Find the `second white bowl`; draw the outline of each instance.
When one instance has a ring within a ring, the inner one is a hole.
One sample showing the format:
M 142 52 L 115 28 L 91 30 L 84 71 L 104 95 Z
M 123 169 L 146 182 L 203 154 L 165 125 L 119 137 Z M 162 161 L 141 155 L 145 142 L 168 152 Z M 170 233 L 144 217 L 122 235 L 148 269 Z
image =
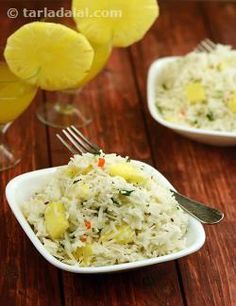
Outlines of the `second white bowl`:
M 156 105 L 156 88 L 158 83 L 162 81 L 162 71 L 165 66 L 169 63 L 176 60 L 178 57 L 171 56 L 173 57 L 167 57 L 156 60 L 151 66 L 149 70 L 148 77 L 147 91 L 148 101 L 148 105 L 149 111 L 153 118 L 160 124 L 172 130 L 181 135 L 193 140 L 206 144 L 220 146 L 236 146 L 236 132 L 223 132 L 213 131 L 182 126 L 174 123 L 171 123 L 163 119 L 161 115 L 158 111 Z

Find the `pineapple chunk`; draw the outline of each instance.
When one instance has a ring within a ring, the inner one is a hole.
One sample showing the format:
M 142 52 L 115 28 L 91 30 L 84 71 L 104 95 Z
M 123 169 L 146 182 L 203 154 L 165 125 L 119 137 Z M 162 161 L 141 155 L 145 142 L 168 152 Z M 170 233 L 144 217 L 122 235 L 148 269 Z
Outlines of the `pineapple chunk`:
M 189 83 L 185 88 L 185 92 L 187 99 L 190 104 L 194 104 L 200 102 L 204 102 L 202 101 L 206 100 L 206 94 L 203 85 L 199 82 L 191 82 L 193 83 Z
M 115 238 L 116 242 L 120 244 L 127 244 L 132 242 L 134 237 L 135 233 L 130 227 L 129 225 L 122 225 L 122 226 L 118 228 L 118 233 L 116 233 Z
M 175 117 L 173 116 L 166 116 L 164 119 L 169 122 L 176 123 L 177 121 Z
M 78 175 L 79 175 L 79 168 L 74 166 L 70 166 L 66 167 L 66 168 L 64 172 L 65 175 L 72 179 Z
M 92 255 L 93 255 L 93 250 L 91 245 L 87 244 L 87 245 L 82 247 L 78 247 L 74 253 L 73 254 L 77 260 L 78 259 L 83 265 L 88 266 L 90 264 Z
M 49 235 L 52 239 L 58 239 L 62 237 L 69 226 L 69 223 L 66 217 L 66 213 L 65 208 L 63 204 L 59 202 L 53 202 L 49 204 L 48 205 L 45 211 L 45 223 L 47 231 Z
M 78 188 L 78 198 L 83 201 L 87 199 L 88 197 L 89 192 L 89 188 L 88 184 L 82 183 L 84 182 L 80 182 Z
M 85 168 L 79 168 L 75 166 L 70 166 L 66 167 L 64 174 L 73 179 L 74 178 L 79 175 L 85 175 L 89 173 L 92 169 L 92 166 L 90 165 Z
M 227 67 L 228 69 L 228 65 L 227 62 L 222 62 L 218 64 L 217 67 L 218 71 L 222 71 L 226 69 Z
M 122 177 L 128 182 L 140 185 L 145 183 L 147 179 L 141 171 L 141 170 L 135 168 L 135 167 L 128 163 L 118 163 L 111 165 L 108 170 L 109 174 L 112 176 L 118 176 Z
M 119 244 L 127 244 L 133 242 L 133 240 L 135 233 L 130 227 L 129 225 L 123 225 L 117 228 L 117 232 L 112 231 L 106 233 L 101 236 L 101 241 L 103 242 L 108 241 L 113 239 Z
M 90 165 L 85 168 L 81 169 L 80 168 L 80 173 L 84 175 L 88 174 L 92 169 L 92 166 Z
M 230 99 L 229 98 L 228 105 L 229 109 L 234 113 L 236 113 L 236 92 L 234 92 Z

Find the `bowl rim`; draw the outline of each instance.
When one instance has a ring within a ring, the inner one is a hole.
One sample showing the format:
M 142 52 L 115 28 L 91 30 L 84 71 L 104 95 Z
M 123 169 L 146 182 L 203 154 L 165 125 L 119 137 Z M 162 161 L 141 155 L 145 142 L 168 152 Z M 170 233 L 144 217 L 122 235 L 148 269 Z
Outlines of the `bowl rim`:
M 181 57 L 182 56 L 166 56 L 168 57 L 163 57 L 156 60 L 150 65 L 148 73 L 147 86 L 147 94 L 148 108 L 150 113 L 155 120 L 160 124 L 164 126 L 173 130 L 178 130 L 178 131 L 207 136 L 214 136 L 226 138 L 236 138 L 236 132 L 213 131 L 206 129 L 199 129 L 191 127 L 187 127 L 177 124 L 166 121 L 161 115 L 158 111 L 155 104 L 155 84 L 159 76 L 158 77 L 160 65 L 164 65 Z
M 152 265 L 177 259 L 186 256 L 199 250 L 205 242 L 206 237 L 204 229 L 201 223 L 197 220 L 190 216 L 189 215 L 191 226 L 195 235 L 197 232 L 197 239 L 191 245 L 180 251 L 163 256 L 127 263 L 97 267 L 82 267 L 74 266 L 63 263 L 48 252 L 43 245 L 30 226 L 23 214 L 15 197 L 15 193 L 18 185 L 28 181 L 30 178 L 51 175 L 60 167 L 56 167 L 33 171 L 20 175 L 14 178 L 7 184 L 5 193 L 9 205 L 15 217 L 23 230 L 40 254 L 50 263 L 54 266 L 65 271 L 76 273 L 86 274 L 109 273 L 128 270 Z M 143 165 L 163 181 L 163 183 L 175 190 L 173 186 L 169 182 L 160 172 L 148 164 L 134 160 L 134 162 Z

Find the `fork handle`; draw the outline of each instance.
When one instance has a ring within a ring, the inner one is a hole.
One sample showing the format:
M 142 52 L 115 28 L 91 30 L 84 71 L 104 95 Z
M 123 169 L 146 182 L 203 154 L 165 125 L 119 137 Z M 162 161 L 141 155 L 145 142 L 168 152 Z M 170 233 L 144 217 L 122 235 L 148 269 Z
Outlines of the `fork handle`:
M 170 191 L 172 191 L 175 198 L 179 204 L 181 208 L 185 210 L 188 213 L 201 222 L 207 224 L 214 224 L 219 222 L 224 218 L 224 214 L 218 210 L 217 209 L 208 207 L 199 202 L 193 200 L 176 192 L 172 190 Z

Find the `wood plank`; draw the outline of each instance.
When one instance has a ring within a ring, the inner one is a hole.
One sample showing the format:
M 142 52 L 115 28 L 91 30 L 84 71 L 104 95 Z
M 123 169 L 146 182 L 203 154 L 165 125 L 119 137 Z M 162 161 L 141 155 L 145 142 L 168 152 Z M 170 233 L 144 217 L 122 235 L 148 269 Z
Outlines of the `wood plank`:
M 9 140 L 16 145 L 16 147 L 21 149 L 23 154 L 21 163 L 13 169 L 0 174 L 0 191 L 1 197 L 0 204 L 0 222 L 1 226 L 0 237 L 0 269 L 1 273 L 0 282 L 0 305 L 15 306 L 35 305 L 50 306 L 53 299 L 55 305 L 61 305 L 60 296 L 60 288 L 57 270 L 47 263 L 37 251 L 21 229 L 19 225 L 11 212 L 4 195 L 5 186 L 10 179 L 20 174 L 36 168 L 44 167 L 47 163 L 47 146 L 45 146 L 45 130 L 35 119 L 35 108 L 33 104 L 32 107 L 14 123 L 9 133 Z M 37 153 L 41 151 L 40 158 Z M 37 99 L 41 100 L 40 95 Z M 40 137 L 35 136 L 40 134 Z
M 122 155 L 128 155 L 135 159 L 143 160 L 147 162 L 152 163 L 152 159 L 148 141 L 146 135 L 141 106 L 137 95 L 127 50 L 115 50 L 105 72 L 94 81 L 87 90 L 87 98 L 82 101 L 89 104 L 94 115 L 94 121 L 82 131 L 87 135 L 95 142 L 104 148 L 105 152 L 116 152 Z M 146 305 L 150 306 L 167 305 L 167 301 L 171 300 L 177 305 L 183 305 L 181 294 L 179 288 L 175 264 L 173 262 L 167 264 L 123 274 L 119 274 L 95 276 L 74 275 L 63 272 L 65 304 L 69 306 L 82 305 L 90 306 L 97 305 Z M 55 130 L 50 128 L 50 139 L 53 165 L 57 165 L 66 163 L 68 159 L 68 152 L 58 142 L 55 138 Z
M 202 270 L 200 277 L 200 281 L 206 278 L 204 271 L 208 270 L 207 278 L 211 288 L 202 287 L 198 289 L 202 293 L 202 298 L 206 304 L 211 303 L 215 305 L 236 305 L 236 276 L 232 272 L 236 268 L 235 253 L 236 237 L 235 239 L 236 226 L 234 221 L 236 216 L 235 199 L 235 186 L 234 182 L 236 178 L 236 148 L 222 149 L 218 148 L 208 155 L 208 158 L 202 158 L 199 164 L 199 168 L 203 178 L 206 183 L 205 186 L 207 198 L 212 199 L 212 203 L 215 203 L 225 211 L 226 217 L 223 223 L 213 227 L 209 227 L 207 232 L 209 236 L 206 253 L 207 259 L 203 261 L 204 269 L 200 260 L 199 266 Z M 217 42 L 230 44 L 236 48 L 236 39 L 235 35 L 236 21 L 236 3 L 230 2 L 226 3 L 205 3 L 202 5 L 210 28 L 212 38 Z M 193 278 L 186 275 L 186 291 L 188 291 Z M 194 275 L 196 268 L 189 261 L 190 269 Z M 193 298 L 197 298 L 198 292 L 192 289 L 194 293 Z M 186 271 L 186 266 L 181 270 Z
M 235 33 L 236 21 L 235 15 L 236 5 L 235 1 L 227 1 L 223 3 L 202 3 L 202 6 L 206 21 L 210 30 L 212 38 L 215 41 L 220 43 L 229 44 L 236 48 L 236 37 Z
M 211 35 L 225 42 L 235 44 L 234 32 L 236 19 L 236 10 L 235 3 L 227 3 L 223 4 L 209 3 L 203 5 L 207 7 L 208 21 L 204 20 L 201 9 L 202 4 L 192 2 L 188 3 L 166 2 L 162 1 L 162 16 L 156 26 L 143 42 L 132 47 L 131 52 L 139 86 L 139 90 L 144 103 L 149 133 L 155 158 L 155 164 L 180 191 L 192 197 L 222 209 L 226 214 L 225 221 L 216 226 L 206 226 L 207 241 L 202 251 L 178 261 L 180 267 L 186 300 L 189 305 L 235 305 L 235 288 L 236 280 L 232 273 L 235 266 L 235 232 L 236 228 L 234 223 L 235 213 L 234 197 L 235 193 L 234 183 L 236 176 L 236 169 L 235 148 L 220 148 L 203 145 L 187 140 L 160 126 L 151 119 L 146 107 L 146 76 L 149 65 L 157 57 L 165 56 L 173 54 L 183 54 L 195 47 L 200 40 Z M 211 23 L 211 30 L 207 27 Z
M 22 152 L 22 161 L 18 166 L 11 170 L 0 173 L 0 224 L 1 228 L 0 235 L 0 305 L 9 306 L 28 306 L 32 305 L 45 306 L 51 306 L 53 300 L 53 305 L 57 306 L 61 305 L 60 290 L 60 284 L 58 276 L 58 271 L 45 261 L 37 251 L 21 229 L 10 210 L 4 195 L 6 185 L 9 180 L 18 175 L 36 168 L 48 167 L 48 152 L 46 131 L 45 127 L 35 120 L 35 110 L 36 102 L 41 103 L 42 99 L 40 92 L 31 107 L 18 119 L 13 124 L 9 131 L 8 136 L 9 141 L 14 144 L 17 150 Z M 4 13 L 8 7 L 16 7 L 9 2 L 1 3 L 1 41 L 0 45 L 4 45 L 7 37 L 11 33 L 19 26 L 23 23 L 21 17 L 13 22 L 5 17 Z

